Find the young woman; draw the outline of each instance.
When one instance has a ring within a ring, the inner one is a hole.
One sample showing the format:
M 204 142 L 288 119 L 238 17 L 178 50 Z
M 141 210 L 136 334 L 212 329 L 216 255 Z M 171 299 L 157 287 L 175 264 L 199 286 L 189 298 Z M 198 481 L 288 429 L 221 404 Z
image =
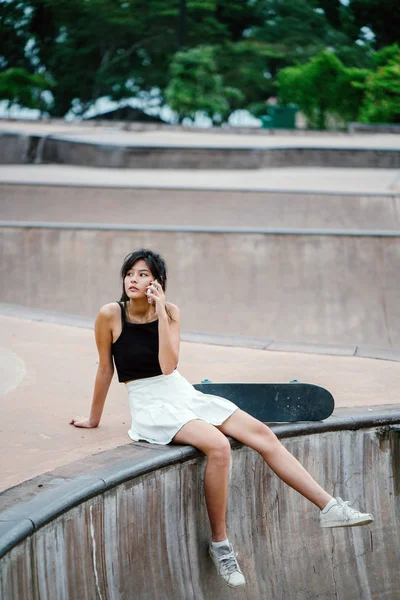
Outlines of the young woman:
M 284 447 L 269 427 L 238 408 L 228 400 L 199 392 L 177 371 L 180 341 L 179 308 L 165 299 L 167 276 L 165 261 L 160 255 L 145 249 L 139 249 L 125 258 L 121 271 L 123 284 L 121 301 L 103 305 L 96 319 L 95 333 L 99 356 L 99 362 L 90 414 L 88 418 L 75 417 L 69 422 L 76 427 L 93 428 L 99 425 L 106 397 L 114 372 L 113 357 L 120 382 L 126 383 L 132 419 L 129 435 L 133 441 L 143 440 L 158 444 L 178 443 L 192 445 L 208 456 L 204 478 L 205 498 L 210 521 L 212 536 L 209 553 L 219 575 L 231 587 L 245 586 L 245 578 L 238 565 L 235 553 L 227 538 L 226 519 L 230 454 L 230 444 L 226 436 L 230 436 L 257 451 L 280 478 L 319 508 L 321 527 L 333 527 L 361 525 L 373 522 L 373 515 L 360 513 L 339 498 L 335 499 L 316 483 L 310 475 Z

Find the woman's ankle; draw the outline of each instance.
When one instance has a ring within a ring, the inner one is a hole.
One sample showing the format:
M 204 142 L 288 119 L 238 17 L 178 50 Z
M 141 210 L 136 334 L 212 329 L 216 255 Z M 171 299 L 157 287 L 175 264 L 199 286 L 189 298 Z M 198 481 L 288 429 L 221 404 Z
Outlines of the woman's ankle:
M 227 532 L 225 530 L 224 532 L 217 534 L 212 534 L 212 539 L 210 540 L 214 543 L 216 543 L 224 541 L 228 538 Z
M 211 546 L 215 548 L 218 547 L 225 546 L 229 546 L 229 541 L 227 536 L 225 539 L 218 541 L 211 540 Z

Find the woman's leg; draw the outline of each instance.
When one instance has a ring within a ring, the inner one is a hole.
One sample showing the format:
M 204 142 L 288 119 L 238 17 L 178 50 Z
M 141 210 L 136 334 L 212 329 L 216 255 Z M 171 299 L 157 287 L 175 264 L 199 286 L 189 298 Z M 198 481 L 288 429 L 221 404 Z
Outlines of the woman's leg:
M 259 452 L 271 469 L 286 483 L 312 502 L 322 510 L 332 498 L 311 476 L 301 465 L 289 451 L 284 447 L 270 428 L 247 413 L 238 409 L 217 429 Z
M 230 444 L 227 438 L 215 427 L 201 420 L 193 420 L 184 425 L 171 441 L 175 443 L 192 445 L 202 451 L 207 457 L 207 462 L 204 479 L 204 486 L 206 502 L 212 533 L 212 542 L 218 542 L 227 539 L 226 522 L 226 517 L 228 494 L 228 480 L 230 460 Z

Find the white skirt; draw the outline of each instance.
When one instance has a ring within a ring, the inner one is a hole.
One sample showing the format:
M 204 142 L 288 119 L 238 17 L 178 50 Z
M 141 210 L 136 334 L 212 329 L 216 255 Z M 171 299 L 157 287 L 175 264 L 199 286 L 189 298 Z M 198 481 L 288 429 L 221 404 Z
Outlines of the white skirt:
M 128 433 L 131 439 L 135 441 L 143 440 L 156 444 L 168 444 L 179 430 L 188 422 L 196 419 L 200 419 L 214 425 L 221 425 L 238 407 L 229 400 L 197 391 L 176 369 L 171 375 L 163 375 L 131 381 L 126 384 L 128 392 L 132 423 Z

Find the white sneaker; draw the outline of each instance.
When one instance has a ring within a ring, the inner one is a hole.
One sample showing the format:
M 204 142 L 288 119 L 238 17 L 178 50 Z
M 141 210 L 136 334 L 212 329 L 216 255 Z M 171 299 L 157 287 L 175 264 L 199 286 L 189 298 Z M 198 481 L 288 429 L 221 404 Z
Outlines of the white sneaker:
M 236 588 L 242 587 L 246 585 L 246 581 L 242 572 L 239 567 L 234 550 L 231 544 L 214 549 L 210 544 L 209 553 L 219 575 L 225 582 L 228 586 Z
M 327 505 L 320 513 L 320 526 L 323 528 L 332 527 L 346 527 L 366 525 L 374 521 L 373 515 L 359 512 L 348 505 L 351 503 L 348 501 L 344 501 L 339 497 L 331 500 Z

